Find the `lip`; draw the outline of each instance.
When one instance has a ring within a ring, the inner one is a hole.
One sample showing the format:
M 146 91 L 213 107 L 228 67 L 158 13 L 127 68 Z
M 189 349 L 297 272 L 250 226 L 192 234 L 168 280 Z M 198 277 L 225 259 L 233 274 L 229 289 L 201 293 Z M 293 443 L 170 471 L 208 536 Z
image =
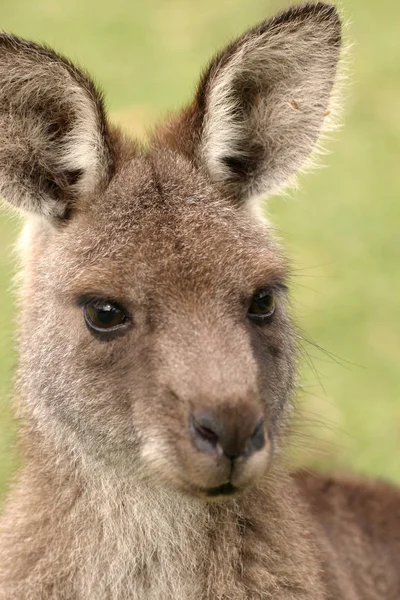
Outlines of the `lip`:
M 195 463 L 196 469 L 191 470 L 192 466 L 191 462 L 183 464 L 186 472 L 181 474 L 182 480 L 181 488 L 189 495 L 211 502 L 217 500 L 224 501 L 238 497 L 256 485 L 267 473 L 271 465 L 274 454 L 274 444 L 272 436 L 268 432 L 266 445 L 261 451 L 256 453 L 248 459 L 244 457 L 237 459 L 234 465 L 230 464 L 226 469 L 221 470 L 221 462 L 224 457 L 217 457 L 217 461 L 212 461 L 207 453 L 200 453 L 203 460 L 200 464 Z M 198 452 L 193 456 L 198 459 Z
M 229 482 L 228 482 L 216 487 L 204 490 L 204 492 L 207 497 L 214 498 L 218 496 L 231 496 L 239 491 L 238 489 Z

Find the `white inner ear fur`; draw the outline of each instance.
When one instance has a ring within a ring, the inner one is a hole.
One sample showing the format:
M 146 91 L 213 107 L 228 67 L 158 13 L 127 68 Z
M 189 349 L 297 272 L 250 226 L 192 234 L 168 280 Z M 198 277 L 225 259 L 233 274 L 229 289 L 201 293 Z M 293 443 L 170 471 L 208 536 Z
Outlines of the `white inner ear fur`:
M 247 197 L 255 197 L 278 191 L 285 184 L 294 182 L 293 176 L 300 168 L 308 166 L 310 154 L 315 148 L 323 127 L 325 133 L 335 127 L 337 109 L 337 96 L 331 92 L 335 76 L 338 51 L 331 42 L 334 24 L 314 19 L 305 19 L 300 24 L 298 20 L 274 26 L 261 35 L 255 35 L 243 41 L 226 65 L 220 68 L 210 85 L 203 134 L 202 155 L 211 176 L 217 182 L 229 182 L 233 173 L 223 161 L 224 157 L 251 159 L 251 149 L 255 144 L 262 148 L 260 164 L 256 166 L 254 175 L 241 192 Z M 246 112 L 241 104 L 240 88 L 237 81 L 245 81 L 258 90 L 250 110 Z
M 94 190 L 101 177 L 101 171 L 105 158 L 103 155 L 104 150 L 97 116 L 93 107 L 93 104 L 87 96 L 82 88 L 75 84 L 70 87 L 70 93 L 75 110 L 76 118 L 76 123 L 69 135 L 66 142 L 60 152 L 59 160 L 61 166 L 68 170 L 82 170 L 82 174 L 76 186 L 79 191 L 83 194 L 89 193 Z
M 66 68 L 60 64 L 34 64 L 29 58 L 11 55 L 5 55 L 2 67 L 4 71 L 0 99 L 2 105 L 9 108 L 0 115 L 2 146 L 0 156 L 2 170 L 0 183 L 5 198 L 24 212 L 41 214 L 47 217 L 62 216 L 66 209 L 66 202 L 40 190 L 34 188 L 30 181 L 25 165 L 32 161 L 32 166 L 39 163 L 51 178 L 69 172 L 77 171 L 81 174 L 70 187 L 76 195 L 84 195 L 93 191 L 105 175 L 107 158 L 96 103 L 84 86 L 75 81 Z M 48 133 L 53 114 L 55 121 L 61 116 L 65 121 L 66 132 L 59 135 Z M 40 110 L 40 102 L 45 104 L 46 110 Z

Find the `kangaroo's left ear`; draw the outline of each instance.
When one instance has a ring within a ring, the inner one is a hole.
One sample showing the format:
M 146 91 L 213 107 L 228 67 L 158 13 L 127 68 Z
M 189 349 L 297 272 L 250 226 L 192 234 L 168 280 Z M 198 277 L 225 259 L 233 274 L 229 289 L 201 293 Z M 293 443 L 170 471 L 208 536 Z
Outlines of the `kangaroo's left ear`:
M 318 2 L 296 6 L 251 29 L 214 57 L 202 78 L 192 105 L 164 129 L 163 137 L 177 150 L 181 151 L 206 169 L 212 181 L 220 185 L 240 202 L 279 190 L 295 172 L 302 167 L 318 141 L 329 107 L 341 45 L 341 23 L 335 6 Z

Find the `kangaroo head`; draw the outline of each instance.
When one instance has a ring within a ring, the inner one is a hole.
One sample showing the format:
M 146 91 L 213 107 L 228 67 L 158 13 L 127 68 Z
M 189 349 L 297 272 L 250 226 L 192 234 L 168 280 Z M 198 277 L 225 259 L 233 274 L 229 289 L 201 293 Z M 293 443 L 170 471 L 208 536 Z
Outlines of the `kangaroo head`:
M 22 239 L 23 267 L 20 356 L 21 413 L 44 448 L 55 447 L 78 464 L 96 466 L 158 486 L 171 486 L 205 498 L 230 494 L 257 482 L 268 468 L 281 441 L 292 394 L 294 375 L 294 338 L 287 309 L 286 290 L 287 267 L 266 221 L 254 209 L 258 198 L 281 189 L 305 163 L 315 147 L 327 116 L 340 48 L 340 22 L 334 7 L 320 3 L 297 6 L 251 29 L 218 54 L 205 71 L 191 106 L 156 130 L 146 148 L 139 147 L 108 125 L 101 97 L 88 76 L 54 51 L 3 33 L 0 37 L 0 191 L 5 198 L 28 216 Z

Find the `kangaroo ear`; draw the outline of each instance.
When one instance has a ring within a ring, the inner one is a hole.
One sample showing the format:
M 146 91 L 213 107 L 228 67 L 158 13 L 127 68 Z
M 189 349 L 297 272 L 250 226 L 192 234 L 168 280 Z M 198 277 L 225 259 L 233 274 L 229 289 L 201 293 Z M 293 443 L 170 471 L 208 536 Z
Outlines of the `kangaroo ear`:
M 194 102 L 176 121 L 168 126 L 164 132 L 169 143 L 205 167 L 213 181 L 221 185 L 240 202 L 279 190 L 303 165 L 315 146 L 320 135 L 329 106 L 341 45 L 341 24 L 335 7 L 322 3 L 310 3 L 296 6 L 251 29 L 226 48 L 214 58 L 202 78 Z
M 25 211 L 37 213 L 50 217 L 65 217 L 79 196 L 91 194 L 98 186 L 105 185 L 112 174 L 113 164 L 111 145 L 101 97 L 91 80 L 67 60 L 47 48 L 4 33 L 0 35 L 0 194 L 13 205 Z

